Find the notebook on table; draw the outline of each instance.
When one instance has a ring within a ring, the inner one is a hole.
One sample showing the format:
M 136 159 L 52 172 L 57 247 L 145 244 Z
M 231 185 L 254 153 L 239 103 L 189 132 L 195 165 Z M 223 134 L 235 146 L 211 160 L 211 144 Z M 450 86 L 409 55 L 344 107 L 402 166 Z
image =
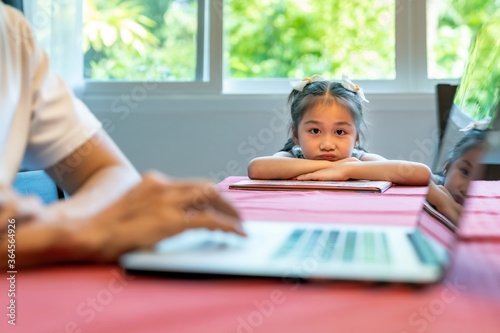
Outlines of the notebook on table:
M 315 190 L 338 191 L 367 192 L 382 193 L 392 186 L 392 182 L 382 181 L 369 181 L 365 180 L 347 181 L 305 181 L 283 180 L 245 180 L 229 185 L 229 189 L 238 190 L 249 190 L 270 191 L 274 190 L 285 191 L 302 191 Z
M 436 208 L 432 206 L 429 202 L 425 201 L 424 203 L 423 210 L 430 216 L 434 219 L 437 220 L 444 226 L 451 229 L 452 231 L 456 232 L 458 228 L 457 227 L 454 223 L 449 220 L 445 215 L 439 212 Z

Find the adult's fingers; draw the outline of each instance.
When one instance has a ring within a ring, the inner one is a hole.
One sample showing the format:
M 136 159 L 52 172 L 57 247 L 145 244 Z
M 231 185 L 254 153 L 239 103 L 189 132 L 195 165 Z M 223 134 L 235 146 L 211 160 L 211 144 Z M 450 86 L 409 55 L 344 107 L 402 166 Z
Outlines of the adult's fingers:
M 140 206 L 144 205 L 146 201 L 157 198 L 162 198 L 168 202 L 174 202 L 185 207 L 200 209 L 210 206 L 229 215 L 239 218 L 239 214 L 235 207 L 226 200 L 217 190 L 213 182 L 206 180 L 173 180 L 157 172 L 152 171 L 144 175 L 141 183 L 129 192 L 127 196 L 128 201 L 135 206 Z
M 188 228 L 205 228 L 211 230 L 220 230 L 228 232 L 232 232 L 238 234 L 242 236 L 246 236 L 246 232 L 244 230 L 240 220 L 231 217 L 213 210 L 205 209 L 207 210 L 193 212 L 186 220 Z
M 208 207 L 212 207 L 217 210 L 235 218 L 239 218 L 239 214 L 235 207 L 225 199 L 212 182 L 208 181 L 198 181 L 194 182 L 191 181 L 187 182 L 174 182 L 168 186 L 169 188 L 165 199 L 170 202 L 178 204 L 184 210 L 189 209 L 202 210 Z
M 120 254 L 139 248 L 149 247 L 166 237 L 173 236 L 187 229 L 200 228 L 205 228 L 211 230 L 220 230 L 228 232 L 232 232 L 242 236 L 247 236 L 239 220 L 222 213 L 208 209 L 201 211 L 195 210 L 190 214 L 186 215 L 180 214 L 178 210 L 170 209 L 168 215 L 159 219 L 158 216 L 145 214 L 142 218 L 135 218 L 123 224 L 116 224 L 105 226 L 100 223 L 99 233 L 105 232 L 105 241 L 95 259 L 101 261 L 107 261 L 116 260 Z M 106 231 L 100 228 L 110 228 Z
M 9 219 L 15 219 L 17 223 L 24 222 L 31 219 L 35 216 L 40 215 L 42 208 L 41 200 L 36 197 L 31 196 L 27 197 L 20 197 L 12 192 L 2 191 L 0 193 L 0 228 L 5 226 Z
M 0 228 L 1 228 L 7 224 L 9 218 L 13 218 L 15 213 L 15 209 L 12 204 L 12 200 L 10 195 L 4 191 L 0 191 Z
M 105 210 L 110 214 L 117 218 L 116 210 L 117 211 L 121 212 L 122 217 L 130 218 L 135 215 L 144 215 L 152 206 L 155 209 L 160 209 L 162 203 L 163 205 L 162 199 L 168 191 L 171 181 L 170 179 L 160 173 L 152 171 L 143 175 L 141 182 L 132 188 L 109 207 Z

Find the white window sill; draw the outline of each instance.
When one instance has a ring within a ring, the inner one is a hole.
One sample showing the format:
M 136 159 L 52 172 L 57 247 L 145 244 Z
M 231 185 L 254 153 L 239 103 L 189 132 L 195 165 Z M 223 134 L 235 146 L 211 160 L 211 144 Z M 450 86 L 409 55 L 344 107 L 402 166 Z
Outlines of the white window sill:
M 84 94 L 82 99 L 94 113 L 121 110 L 129 112 L 142 112 L 146 111 L 163 112 L 215 112 L 219 111 L 242 112 L 269 111 L 278 109 L 282 110 L 287 107 L 287 99 L 288 93 L 279 94 L 275 93 L 260 94 L 250 93 L 246 94 L 236 93 L 227 94 L 207 93 L 194 93 L 179 92 L 172 94 L 154 90 L 136 89 L 125 92 L 107 92 L 96 94 Z M 436 108 L 435 93 L 366 93 L 366 98 L 371 102 L 364 106 L 371 112 L 419 112 L 425 110 L 432 110 Z

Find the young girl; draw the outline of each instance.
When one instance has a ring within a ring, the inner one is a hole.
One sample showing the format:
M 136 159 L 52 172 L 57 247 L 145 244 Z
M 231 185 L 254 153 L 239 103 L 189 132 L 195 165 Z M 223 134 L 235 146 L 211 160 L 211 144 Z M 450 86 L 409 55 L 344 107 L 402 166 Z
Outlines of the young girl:
M 367 102 L 361 89 L 344 74 L 342 83 L 326 80 L 317 74 L 292 85 L 293 89 L 288 98 L 290 106 L 292 122 L 291 129 L 292 136 L 281 151 L 272 156 L 260 157 L 251 161 L 248 168 L 248 174 L 251 179 L 285 179 L 308 180 L 342 180 L 353 179 L 384 180 L 403 185 L 428 185 L 431 173 L 428 167 L 422 164 L 403 161 L 389 161 L 378 155 L 365 152 L 360 146 L 360 140 L 364 127 L 362 100 Z
M 460 216 L 463 204 L 469 188 L 470 181 L 477 178 L 480 173 L 480 162 L 486 145 L 485 132 L 481 130 L 473 129 L 462 138 L 456 145 L 450 153 L 449 157 L 443 169 L 442 177 L 435 175 L 433 176 L 435 184 L 431 183 L 431 188 L 427 200 L 431 204 L 442 214 L 455 223 Z

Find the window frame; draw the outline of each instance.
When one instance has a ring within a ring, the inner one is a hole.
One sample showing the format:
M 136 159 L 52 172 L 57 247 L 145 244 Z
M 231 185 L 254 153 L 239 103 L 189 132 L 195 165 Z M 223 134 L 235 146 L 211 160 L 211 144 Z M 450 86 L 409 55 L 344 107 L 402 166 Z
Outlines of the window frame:
M 218 95 L 253 94 L 260 95 L 273 94 L 277 95 L 288 94 L 290 90 L 289 79 L 224 79 L 223 54 L 224 41 L 223 22 L 223 0 L 198 0 L 197 68 L 196 69 L 196 81 L 155 82 L 155 89 L 151 91 L 149 96 L 153 96 L 160 99 L 166 96 L 183 94 Z M 426 1 L 395 0 L 395 44 L 396 78 L 392 80 L 355 80 L 367 94 L 375 94 L 433 93 L 436 83 L 458 84 L 460 79 L 427 79 L 426 6 Z M 140 84 L 152 84 L 145 81 L 100 81 L 85 79 L 83 87 L 83 96 L 90 99 L 97 98 L 107 95 L 118 95 L 122 93 L 128 93 Z
M 175 81 L 171 82 L 161 81 L 155 81 L 155 92 L 163 94 L 178 94 L 179 92 L 220 93 L 222 85 L 222 76 L 216 73 L 222 73 L 222 41 L 221 37 L 223 33 L 222 24 L 222 14 L 212 3 L 220 0 L 198 0 L 198 24 L 196 46 L 197 53 L 196 58 L 195 81 Z M 109 94 L 116 94 L 122 92 L 127 92 L 147 81 L 113 81 L 84 79 L 83 88 L 83 95 L 88 97 Z

